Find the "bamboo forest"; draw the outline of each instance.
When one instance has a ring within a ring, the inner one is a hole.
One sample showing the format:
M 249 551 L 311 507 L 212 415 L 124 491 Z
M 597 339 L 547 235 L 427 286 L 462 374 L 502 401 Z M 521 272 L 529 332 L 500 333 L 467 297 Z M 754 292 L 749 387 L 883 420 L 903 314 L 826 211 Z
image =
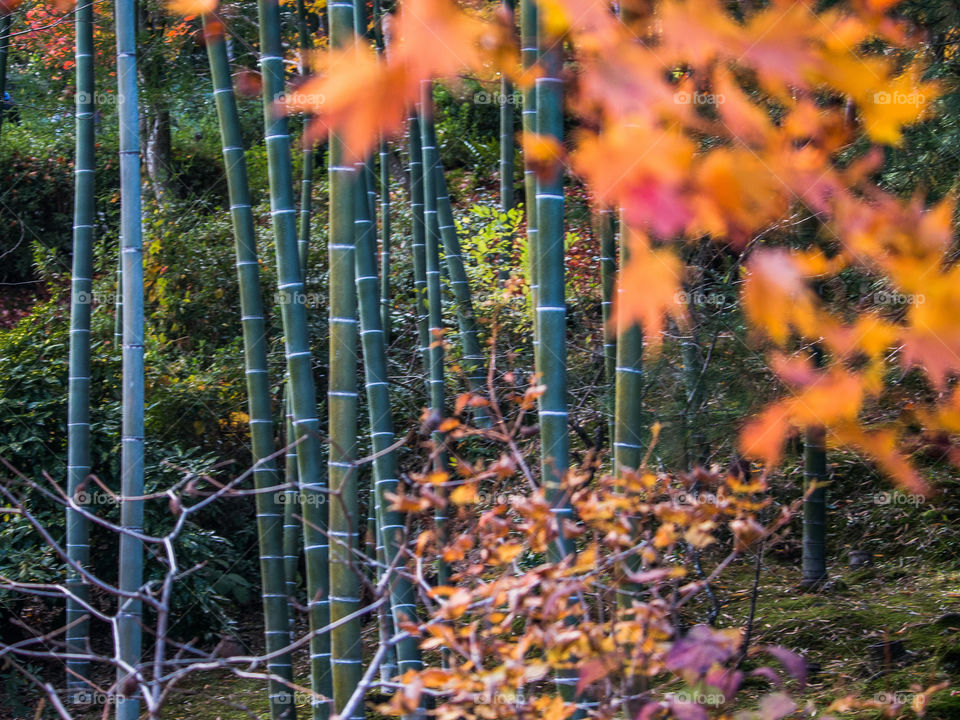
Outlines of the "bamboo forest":
M 0 0 L 0 720 L 387 720 L 960 720 L 960 4 L 943 0 Z

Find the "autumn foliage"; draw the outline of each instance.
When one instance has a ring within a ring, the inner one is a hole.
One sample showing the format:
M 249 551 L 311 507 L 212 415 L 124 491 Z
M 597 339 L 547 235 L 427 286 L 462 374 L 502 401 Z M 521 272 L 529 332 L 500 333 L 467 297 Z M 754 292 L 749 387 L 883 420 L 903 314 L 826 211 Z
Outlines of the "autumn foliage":
M 830 443 L 856 447 L 912 492 L 930 493 L 901 450 L 901 428 L 869 424 L 865 410 L 885 394 L 887 372 L 917 368 L 940 393 L 920 414 L 927 430 L 960 431 L 960 394 L 945 383 L 960 367 L 960 335 L 952 309 L 960 306 L 960 276 L 951 261 L 953 199 L 928 209 L 922 198 L 896 198 L 874 184 L 884 145 L 900 144 L 904 126 L 921 120 L 935 105 L 940 88 L 924 78 L 925 53 L 919 33 L 891 12 L 891 0 L 859 0 L 819 12 L 813 2 L 778 0 L 742 14 L 715 0 L 667 0 L 633 8 L 627 23 L 607 5 L 589 0 L 544 0 L 538 5 L 550 37 L 566 50 L 565 96 L 580 129 L 562 145 L 530 134 L 522 139 L 526 159 L 544 172 L 558 161 L 587 186 L 599 205 L 619 208 L 628 231 L 629 261 L 620 273 L 615 315 L 642 325 L 649 346 L 656 346 L 667 318 L 684 323 L 682 243 L 708 237 L 747 253 L 742 297 L 745 313 L 785 389 L 785 396 L 745 425 L 740 442 L 744 453 L 774 468 L 793 427 L 824 426 Z M 624 709 L 604 704 L 668 670 L 735 695 L 743 673 L 718 670 L 740 647 L 737 635 L 695 627 L 696 642 L 677 640 L 666 618 L 700 588 L 674 550 L 680 538 L 694 548 L 715 543 L 718 531 L 732 535 L 734 553 L 773 531 L 756 520 L 765 479 L 745 484 L 733 477 L 712 476 L 713 500 L 679 503 L 671 496 L 680 480 L 642 472 L 629 478 L 627 494 L 615 493 L 609 481 L 594 489 L 572 475 L 569 490 L 581 527 L 553 527 L 549 508 L 538 495 L 488 510 L 477 523 L 478 538 L 465 534 L 437 551 L 462 568 L 456 586 L 433 589 L 436 623 L 426 624 L 427 645 L 453 649 L 452 666 L 405 677 L 406 692 L 393 699 L 396 713 L 411 708 L 424 688 L 446 698 L 440 717 L 499 717 L 505 709 L 471 703 L 477 694 L 499 695 L 532 717 L 563 718 L 573 710 L 549 695 L 520 704 L 521 689 L 572 663 L 579 673 L 578 689 L 599 704 L 601 715 Z M 370 153 L 380 133 L 399 134 L 423 79 L 504 73 L 525 88 L 538 72 L 521 73 L 515 47 L 498 14 L 445 0 L 407 0 L 387 24 L 389 49 L 385 63 L 364 46 L 330 53 L 306 94 L 324 101 L 292 103 L 289 109 L 312 112 L 315 133 L 338 132 L 356 159 Z M 816 293 L 817 285 L 850 267 L 886 282 L 892 291 L 920 300 L 898 313 L 874 310 L 854 316 L 831 312 Z M 544 564 L 524 573 L 506 571 L 523 552 L 542 553 L 557 531 L 576 535 L 586 550 L 567 565 Z M 815 247 L 790 250 L 766 241 L 797 207 L 817 218 Z M 603 618 L 591 601 L 616 576 L 646 584 L 645 599 Z M 703 709 L 682 711 L 642 697 L 624 701 L 636 717 L 707 717 Z M 452 480 L 444 475 L 425 484 L 455 486 L 452 503 L 473 504 L 472 479 Z M 761 704 L 760 718 L 782 718 L 796 707 L 785 695 L 773 694 Z M 398 503 L 411 512 L 445 502 L 429 491 Z M 801 683 L 800 662 L 776 648 L 772 652 Z M 632 577 L 625 555 L 642 552 L 643 577 Z M 637 549 L 627 517 L 637 517 L 644 543 Z M 822 364 L 809 359 L 813 344 L 823 350 Z

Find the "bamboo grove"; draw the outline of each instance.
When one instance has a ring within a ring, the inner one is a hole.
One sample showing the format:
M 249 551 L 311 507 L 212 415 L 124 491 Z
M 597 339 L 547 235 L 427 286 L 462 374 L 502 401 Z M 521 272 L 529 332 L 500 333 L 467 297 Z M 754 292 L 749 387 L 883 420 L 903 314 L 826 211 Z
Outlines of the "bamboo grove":
M 791 200 L 799 196 L 840 233 L 861 233 L 854 251 L 908 288 L 932 269 L 889 263 L 862 239 L 874 218 L 858 201 L 869 168 L 841 169 L 811 181 L 813 159 L 793 154 L 819 142 L 836 149 L 793 87 L 837 82 L 836 90 L 866 103 L 867 89 L 827 78 L 847 50 L 820 46 L 814 23 L 792 17 L 814 52 L 801 79 L 750 55 L 775 23 L 723 25 L 727 34 L 702 32 L 718 57 L 743 55 L 760 67 L 760 83 L 793 120 L 777 126 L 749 102 L 730 73 L 709 76 L 728 98 L 717 117 L 758 159 L 726 147 L 696 156 L 691 139 L 710 122 L 677 102 L 675 92 L 699 92 L 685 74 L 664 81 L 635 32 L 639 20 L 628 7 L 504 0 L 479 20 L 452 3 L 404 0 L 394 9 L 361 0 L 329 0 L 319 34 L 311 28 L 309 3 L 257 0 L 259 88 L 268 175 L 272 259 L 259 256 L 244 137 L 228 16 L 211 3 L 174 3 L 176 10 L 200 15 L 228 195 L 242 334 L 249 461 L 259 561 L 266 694 L 272 719 L 365 718 L 363 693 L 376 670 L 404 717 L 423 718 L 431 701 L 419 694 L 404 703 L 404 685 L 430 678 L 426 654 L 436 650 L 444 680 L 481 673 L 483 658 L 456 667 L 455 633 L 418 636 L 417 626 L 432 612 L 456 621 L 481 594 L 458 571 L 456 495 L 479 474 L 458 452 L 459 438 L 517 438 L 498 405 L 496 329 L 483 326 L 440 148 L 436 110 L 437 85 L 470 71 L 499 86 L 499 209 L 504 218 L 519 208 L 524 221 L 506 243 L 525 252 L 525 267 L 501 267 L 496 290 L 525 296 L 533 374 L 519 405 L 536 420 L 522 427 L 539 441 L 532 468 L 522 467 L 531 497 L 518 502 L 546 567 L 526 595 L 558 598 L 555 635 L 593 625 L 570 574 L 615 582 L 613 615 L 595 626 L 612 638 L 641 614 L 644 601 L 681 575 L 667 570 L 681 530 L 645 531 L 652 498 L 667 476 L 649 469 L 660 426 L 651 426 L 642 400 L 665 328 L 681 337 L 684 421 L 708 402 L 703 380 L 710 359 L 683 294 L 697 293 L 668 239 L 725 237 L 741 247 L 776 217 L 737 205 L 761 204 L 732 169 L 743 163 L 772 187 L 763 165 L 778 167 Z M 891 325 L 849 326 L 823 309 L 805 281 L 840 270 L 842 262 L 811 251 L 750 260 L 744 313 L 779 346 L 772 361 L 793 394 L 745 426 L 740 451 L 774 468 L 794 426 L 803 431 L 802 583 L 813 588 L 826 582 L 827 435 L 867 452 L 908 487 L 922 487 L 889 442 L 857 425 L 858 410 L 838 411 L 814 387 L 824 378 L 857 399 L 878 395 L 880 351 L 900 336 Z M 114 15 L 121 202 L 115 311 L 122 364 L 121 473 L 115 663 L 116 717 L 132 720 L 159 701 L 143 667 L 167 663 L 162 644 L 147 658 L 143 628 L 145 470 L 145 299 L 137 9 L 133 0 L 117 0 Z M 95 237 L 94 3 L 78 0 L 75 12 L 75 144 L 69 363 L 66 541 L 66 686 L 78 697 L 88 690 L 91 601 L 89 489 L 97 472 L 91 450 L 91 315 Z M 590 184 L 602 320 L 602 443 L 611 478 L 601 494 L 584 481 L 572 452 L 568 354 L 567 197 L 573 175 Z M 693 515 L 712 501 L 698 494 L 728 486 L 736 553 L 772 533 L 756 519 L 753 495 L 763 489 L 739 454 L 726 480 L 706 471 L 706 440 L 690 435 L 684 458 Z M 391 342 L 411 321 L 425 406 L 419 431 L 402 426 L 392 397 Z M 605 675 L 602 657 L 590 671 L 557 660 L 531 679 L 554 687 L 558 703 L 536 708 L 551 719 L 583 716 L 602 701 L 583 689 Z M 662 53 L 678 68 L 690 52 L 677 31 L 695 21 L 672 1 L 664 9 Z M 316 319 L 307 300 L 308 279 L 322 261 L 328 314 Z M 890 202 L 886 218 L 939 237 L 941 226 Z M 268 324 L 279 317 L 283 344 L 283 376 L 270 377 Z M 573 528 L 579 524 L 614 544 L 616 559 L 601 567 L 594 548 Z M 458 50 L 413 49 L 430 19 Z M 424 453 L 422 474 L 402 469 L 400 448 L 416 436 Z M 642 102 L 615 80 L 632 63 L 646 72 Z M 353 68 L 378 99 L 367 112 L 350 86 Z M 660 167 L 680 157 L 696 180 L 659 177 Z M 572 61 L 601 69 L 571 94 Z M 668 619 L 650 611 L 651 643 L 670 636 Z M 0 91 L 10 30 L 9 13 L 0 18 Z M 272 301 L 265 301 L 261 272 L 271 259 L 277 276 Z M 411 477 L 432 491 L 422 506 L 404 494 Z M 413 318 L 392 316 L 395 294 L 412 296 Z M 372 662 L 363 640 L 366 621 L 375 621 L 379 642 Z M 570 114 L 578 112 L 605 130 L 570 132 Z M 692 528 L 682 537 L 693 556 L 711 542 Z M 707 639 L 719 657 L 733 658 L 735 648 L 717 633 Z M 409 259 L 413 287 L 401 287 L 393 267 Z M 297 27 L 298 63 L 292 62 L 283 26 Z M 783 359 L 795 335 L 804 338 L 801 361 Z M 627 674 L 630 712 L 645 680 Z M 865 26 L 898 39 L 868 8 Z M 317 358 L 316 323 L 328 339 L 328 357 Z M 326 209 L 324 241 L 312 231 L 319 206 Z M 295 655 L 306 649 L 309 679 L 297 676 Z M 916 341 L 913 361 L 930 364 L 928 344 Z M 314 163 L 326 156 L 326 183 L 315 183 Z M 877 120 L 879 141 L 901 130 Z M 309 638 L 297 637 L 297 614 L 306 616 Z M 700 593 L 702 586 L 673 586 L 675 596 Z M 651 159 L 629 160 L 637 146 L 650 147 Z M 941 407 L 931 416 L 948 426 L 956 419 Z M 484 621 L 504 631 L 506 619 L 493 612 Z M 400 238 L 397 219 L 409 216 L 409 238 Z M 521 98 L 520 127 L 515 127 L 514 97 Z M 862 34 L 830 17 L 850 38 Z M 489 529 L 492 547 L 507 541 Z M 861 347 L 852 330 L 872 339 Z M 601 58 L 604 46 L 624 50 Z M 541 638 L 546 656 L 555 640 Z

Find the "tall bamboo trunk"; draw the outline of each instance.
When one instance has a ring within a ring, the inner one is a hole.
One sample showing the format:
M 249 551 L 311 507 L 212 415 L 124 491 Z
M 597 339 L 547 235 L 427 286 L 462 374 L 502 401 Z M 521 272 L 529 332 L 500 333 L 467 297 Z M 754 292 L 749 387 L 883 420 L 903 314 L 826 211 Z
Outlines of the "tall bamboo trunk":
M 699 340 L 693 298 L 698 291 L 695 286 L 689 294 L 688 309 L 691 321 L 689 333 L 685 335 L 681 341 L 681 353 L 685 394 L 684 403 L 681 413 L 683 436 L 684 464 L 687 469 L 691 469 L 694 465 L 702 465 L 707 462 L 709 454 L 708 440 L 698 420 L 705 396 L 705 384 L 703 380 L 704 358 Z
M 643 458 L 642 436 L 643 418 L 641 401 L 642 395 L 642 353 L 643 345 L 642 330 L 636 322 L 620 320 L 617 325 L 615 398 L 614 461 L 614 475 L 626 469 L 636 470 L 641 465 Z M 625 267 L 629 261 L 628 238 L 629 230 L 626 224 L 621 221 L 620 246 L 621 267 Z
M 538 234 L 535 250 L 539 289 L 536 311 L 539 326 L 538 365 L 546 389 L 540 400 L 539 418 L 542 447 L 542 484 L 558 518 L 569 517 L 572 511 L 564 501 L 562 483 L 569 463 L 566 355 L 566 317 L 564 249 L 564 197 L 562 169 L 557 161 L 552 168 L 538 179 L 536 195 Z M 562 60 L 558 47 L 545 49 L 541 59 L 541 76 L 536 79 L 538 134 L 561 141 L 562 137 L 562 83 L 559 76 Z M 555 560 L 567 554 L 571 549 L 568 542 L 560 538 L 553 552 Z
M 480 344 L 477 322 L 473 307 L 469 284 L 466 274 L 445 177 L 437 148 L 435 125 L 426 122 L 423 126 L 423 136 L 429 140 L 429 146 L 434 147 L 433 156 L 438 230 L 442 239 L 445 263 L 454 297 L 459 329 L 459 336 L 463 358 L 463 367 L 471 392 L 484 393 L 486 381 L 485 359 Z M 474 412 L 475 421 L 479 427 L 490 427 L 489 415 L 485 408 L 479 407 Z
M 539 321 L 536 310 L 538 303 L 538 275 L 536 246 L 538 234 L 537 215 L 537 178 L 531 161 L 524 155 L 524 201 L 526 212 L 527 258 L 527 271 L 533 322 L 533 344 L 535 357 L 538 357 L 539 331 Z M 537 40 L 538 11 L 535 0 L 520 0 L 521 52 L 522 67 L 526 71 L 531 70 L 536 65 L 539 55 Z M 531 84 L 523 90 L 522 105 L 522 130 L 525 135 L 537 134 L 537 94 L 535 86 Z
M 295 440 L 295 432 L 293 422 L 292 404 L 290 398 L 289 382 L 285 387 L 284 408 L 284 435 L 286 446 L 284 457 L 285 465 L 284 473 L 285 483 L 289 486 L 285 493 L 283 529 L 283 546 L 285 573 L 285 584 L 287 596 L 292 606 L 297 594 L 297 581 L 302 535 L 303 531 L 298 516 L 302 512 L 299 502 L 297 459 L 297 449 L 293 444 Z M 288 614 L 288 623 L 291 642 L 294 638 L 295 622 L 295 613 L 291 610 Z
M 429 411 L 434 418 L 442 418 L 445 412 L 444 357 L 440 268 L 440 234 L 437 201 L 438 156 L 433 125 L 433 82 L 421 81 L 421 135 L 423 158 L 423 177 L 424 211 L 426 230 L 425 257 L 425 268 L 429 330 Z M 434 515 L 438 545 L 445 545 L 447 529 L 446 509 L 438 507 Z M 437 584 L 446 585 L 450 574 L 446 564 L 439 556 L 437 562 Z M 436 470 L 446 470 L 445 455 L 437 451 L 434 462 Z M 439 449 L 443 442 L 442 434 L 434 430 L 432 440 Z
M 312 208 L 312 193 L 314 162 L 314 143 L 305 141 L 301 153 L 302 164 L 298 246 L 301 269 L 305 280 L 308 264 L 309 243 Z M 304 74 L 308 74 L 310 70 L 309 63 L 309 54 L 312 48 L 312 40 L 307 23 L 305 4 L 304 0 L 297 0 L 297 19 L 298 31 Z
M 621 319 L 617 323 L 616 331 L 617 335 L 615 375 L 613 469 L 614 476 L 618 479 L 618 489 L 623 490 L 623 485 L 619 481 L 624 471 L 638 469 L 643 461 L 642 434 L 643 422 L 642 403 L 642 352 L 643 342 L 641 326 L 634 322 L 627 322 Z M 629 608 L 642 589 L 640 585 L 621 579 L 618 587 L 617 604 L 623 608 Z M 629 229 L 621 217 L 620 230 L 620 256 L 621 268 L 629 262 L 628 241 Z M 641 564 L 640 556 L 635 553 L 627 557 L 625 565 L 631 570 L 639 571 Z M 639 532 L 637 524 L 633 523 L 634 530 Z
M 425 374 L 430 366 L 430 341 L 429 318 L 427 312 L 427 294 L 425 240 L 426 234 L 423 159 L 421 135 L 421 120 L 417 114 L 412 114 L 408 121 L 408 137 L 412 226 L 412 253 L 414 276 L 415 305 L 419 348 Z M 429 375 L 426 384 L 428 398 L 430 390 Z
M 385 497 L 398 491 L 398 470 L 396 452 L 389 449 L 395 440 L 394 427 L 389 395 L 386 342 L 378 310 L 375 237 L 368 231 L 369 219 L 358 215 L 362 208 L 358 193 L 356 276 L 366 390 L 372 447 L 375 458 L 373 465 L 373 502 L 375 555 L 381 567 L 389 567 L 401 550 L 406 528 L 401 513 L 389 509 L 390 503 Z M 398 575 L 391 585 L 392 622 L 380 625 L 388 636 L 398 624 L 414 620 L 413 588 L 406 576 Z M 400 643 L 392 666 L 401 672 L 422 667 L 417 643 L 411 638 Z
M 75 13 L 76 106 L 75 171 L 71 316 L 68 393 L 68 451 L 67 485 L 70 496 L 74 497 L 88 478 L 91 470 L 90 429 L 90 320 L 92 308 L 93 239 L 95 202 L 94 191 L 94 146 L 93 95 L 94 91 L 93 2 L 82 0 Z M 67 552 L 70 559 L 84 567 L 89 563 L 89 522 L 81 513 L 67 509 Z M 85 660 L 67 659 L 67 689 L 75 693 L 89 685 L 84 681 L 90 664 Z M 89 621 L 84 620 L 66 630 L 67 651 L 80 654 L 84 652 L 89 633 Z M 84 603 L 89 600 L 89 587 L 74 570 L 68 568 L 66 584 L 71 593 Z M 72 623 L 87 614 L 79 601 L 67 598 L 66 621 Z M 1 43 L 7 44 L 8 16 L 0 24 Z M 82 506 L 83 495 L 76 499 Z
M 385 139 L 381 139 L 379 146 L 380 221 L 381 232 L 380 259 L 380 305 L 381 323 L 384 333 L 385 343 L 390 344 L 392 326 L 391 317 L 391 210 L 389 160 L 389 147 Z
M 536 309 L 538 342 L 535 348 L 537 369 L 546 388 L 539 401 L 539 416 L 541 447 L 541 483 L 558 525 L 558 534 L 547 555 L 555 563 L 575 552 L 573 545 L 562 533 L 562 523 L 573 514 L 563 486 L 569 462 L 566 347 L 564 180 L 559 160 L 538 177 L 536 195 L 537 238 L 534 245 L 538 288 Z M 540 26 L 537 33 L 541 71 L 536 81 L 536 132 L 562 143 L 563 130 L 562 95 L 562 47 L 552 42 Z M 561 696 L 568 702 L 576 700 L 577 670 L 559 670 L 555 679 Z
M 502 212 L 506 213 L 514 207 L 514 129 L 513 86 L 506 74 L 502 74 L 500 90 L 501 95 L 499 111 L 500 133 L 500 159 L 499 163 L 500 177 L 500 202 Z M 503 0 L 503 6 L 509 17 L 510 28 L 514 26 L 514 0 Z
M 134 531 L 143 531 L 143 501 L 126 499 L 144 495 L 144 310 L 141 217 L 141 177 L 139 139 L 135 4 L 133 0 L 117 0 L 115 15 L 116 30 L 121 204 L 123 327 L 122 373 L 121 527 Z M 117 720 L 136 720 L 139 713 L 139 691 L 131 692 L 130 672 L 140 663 L 142 603 L 138 600 L 121 599 L 117 622 L 118 686 L 129 695 L 118 700 L 116 710 Z M 141 588 L 143 572 L 143 548 L 140 540 L 125 533 L 120 536 L 119 557 L 119 590 L 136 593 Z
M 804 446 L 804 491 L 802 537 L 802 586 L 806 588 L 816 588 L 824 583 L 828 576 L 826 561 L 826 483 L 828 479 L 826 460 L 826 432 L 824 426 L 810 426 L 805 429 Z M 823 366 L 823 352 L 821 346 L 815 346 L 813 354 L 814 364 L 818 367 Z
M 249 419 L 255 488 L 265 490 L 278 485 L 278 474 L 274 458 L 274 438 L 265 326 L 255 232 L 239 118 L 224 39 L 221 28 L 206 32 L 206 44 L 218 116 L 227 181 L 236 251 L 236 262 L 240 292 Z M 293 680 L 290 652 L 279 653 L 289 642 L 289 606 L 283 555 L 283 506 L 277 499 L 277 493 L 258 492 L 256 500 L 266 650 L 268 654 L 280 653 L 267 662 L 271 673 L 289 682 Z M 289 687 L 272 680 L 269 685 L 271 716 L 277 720 L 293 718 L 295 711 Z M 204 28 L 209 31 L 211 25 L 205 15 Z
M 330 514 L 330 585 L 331 621 L 338 621 L 360 608 L 358 567 L 353 554 L 359 539 L 359 510 L 356 461 L 358 399 L 357 390 L 357 306 L 355 282 L 355 218 L 358 175 L 354 166 L 345 164 L 346 149 L 339 136 L 331 135 L 329 143 L 330 222 L 328 251 L 329 261 L 329 385 L 328 396 L 330 445 L 328 465 L 332 495 Z M 334 705 L 338 713 L 342 710 L 362 677 L 360 622 L 357 618 L 332 630 L 331 641 Z M 347 47 L 354 42 L 354 4 L 347 2 L 328 3 L 330 44 L 335 48 Z M 364 716 L 361 707 L 353 713 L 358 720 Z M 366 205 L 364 196 L 358 200 Z
M 278 288 L 285 342 L 286 369 L 289 380 L 294 429 L 297 441 L 297 462 L 304 523 L 304 548 L 310 628 L 311 690 L 329 699 L 332 693 L 330 665 L 330 635 L 317 631 L 329 624 L 330 610 L 328 575 L 329 545 L 327 538 L 327 503 L 326 482 L 322 473 L 315 391 L 305 303 L 303 276 L 300 265 L 293 198 L 289 132 L 286 117 L 275 110 L 274 104 L 284 91 L 284 80 L 279 0 L 258 0 L 263 104 Z M 313 717 L 319 720 L 328 716 L 330 711 L 329 701 L 315 699 L 312 704 Z
M 595 212 L 596 233 L 599 239 L 600 249 L 601 301 L 604 367 L 604 375 L 607 388 L 606 394 L 608 421 L 608 435 L 611 446 L 614 441 L 614 431 L 616 363 L 617 333 L 611 322 L 613 293 L 615 287 L 617 256 L 615 225 L 615 212 L 609 208 L 600 208 Z

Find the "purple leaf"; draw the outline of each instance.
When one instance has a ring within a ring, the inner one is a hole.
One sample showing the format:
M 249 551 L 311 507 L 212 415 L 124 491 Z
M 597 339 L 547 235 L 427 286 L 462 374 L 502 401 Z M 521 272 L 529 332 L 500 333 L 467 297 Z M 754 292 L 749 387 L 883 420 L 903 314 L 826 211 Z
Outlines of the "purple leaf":
M 750 676 L 755 677 L 762 677 L 766 679 L 776 686 L 778 687 L 782 686 L 783 682 L 781 678 L 771 667 L 763 666 L 750 672 Z
M 677 720 L 707 720 L 708 716 L 706 710 L 699 704 L 692 702 L 671 701 L 669 705 L 672 716 Z
M 797 680 L 802 689 L 807 681 L 807 675 L 808 669 L 806 660 L 798 654 L 781 646 L 771 645 L 765 645 L 761 649 L 778 660 L 790 676 Z
M 786 694 L 777 692 L 766 696 L 761 699 L 759 709 L 759 715 L 762 720 L 779 720 L 794 711 L 797 706 Z
M 642 707 L 636 716 L 635 720 L 649 720 L 655 716 L 660 710 L 664 709 L 664 706 L 658 702 L 649 702 Z
M 706 683 L 720 691 L 728 701 L 733 698 L 739 688 L 743 678 L 743 672 L 736 670 L 730 670 L 722 668 L 717 668 L 708 672 L 705 678 Z
M 729 637 L 713 630 L 707 626 L 701 624 L 693 627 L 686 636 L 676 641 L 667 656 L 665 663 L 668 669 L 678 671 L 686 670 L 701 674 L 705 672 L 715 663 L 721 663 L 727 660 L 733 654 L 734 648 Z

